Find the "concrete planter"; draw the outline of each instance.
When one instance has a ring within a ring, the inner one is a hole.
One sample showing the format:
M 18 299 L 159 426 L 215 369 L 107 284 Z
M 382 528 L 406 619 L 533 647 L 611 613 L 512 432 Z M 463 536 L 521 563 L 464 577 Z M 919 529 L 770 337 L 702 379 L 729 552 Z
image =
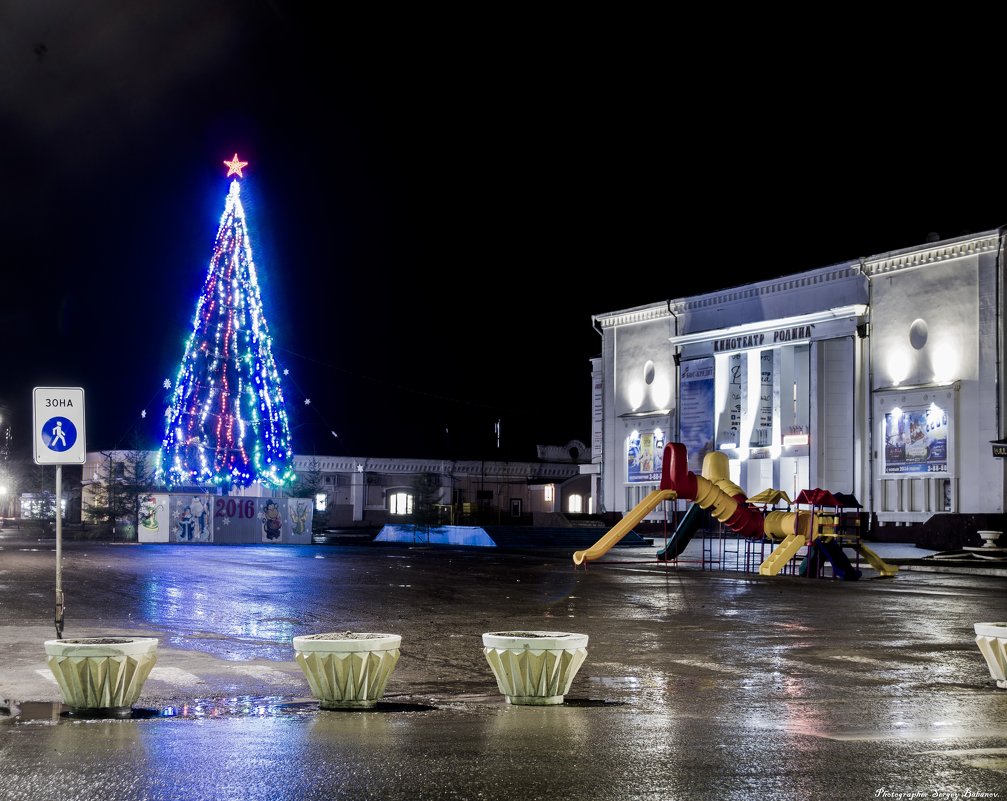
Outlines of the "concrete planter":
M 386 683 L 400 656 L 401 635 L 377 633 L 337 632 L 293 637 L 296 660 L 306 677 L 313 695 L 319 700 L 321 709 L 364 709 L 374 707 L 383 694 Z
M 974 624 L 977 644 L 986 661 L 991 677 L 995 680 L 998 687 L 1007 689 L 1007 622 L 985 622 Z
M 561 705 L 574 677 L 586 658 L 587 634 L 540 631 L 503 631 L 483 634 L 483 652 L 497 681 L 498 688 L 511 705 Z
M 978 533 L 983 542 L 983 547 L 988 548 L 997 548 L 997 541 L 1003 533 L 1001 531 L 993 530 L 979 530 Z
M 157 658 L 158 639 L 142 637 L 94 637 L 88 638 L 47 640 L 45 644 L 48 665 L 61 690 L 65 703 L 73 714 L 94 717 L 128 717 Z

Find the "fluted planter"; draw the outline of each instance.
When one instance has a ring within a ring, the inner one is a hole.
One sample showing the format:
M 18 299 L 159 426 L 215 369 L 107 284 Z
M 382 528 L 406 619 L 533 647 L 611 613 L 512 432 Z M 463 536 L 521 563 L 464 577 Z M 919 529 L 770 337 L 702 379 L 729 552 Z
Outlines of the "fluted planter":
M 575 633 L 540 631 L 502 631 L 482 634 L 483 653 L 497 681 L 499 690 L 511 705 L 561 705 L 577 672 L 586 659 L 588 635 Z
M 1002 535 L 1002 531 L 992 530 L 979 530 L 978 533 L 983 542 L 983 547 L 993 549 L 998 548 L 997 541 Z
M 976 636 L 976 642 L 987 664 L 991 677 L 995 680 L 998 687 L 1007 689 L 1007 622 L 982 622 L 974 624 Z
M 65 702 L 71 713 L 91 717 L 128 717 L 157 659 L 158 639 L 143 637 L 94 637 L 86 638 L 48 640 L 44 643 L 48 666 L 59 686 Z
M 306 677 L 312 693 L 319 701 L 321 709 L 364 709 L 374 707 L 383 694 L 387 682 L 400 656 L 401 635 L 376 633 L 336 632 L 294 637 L 293 642 L 296 660 Z

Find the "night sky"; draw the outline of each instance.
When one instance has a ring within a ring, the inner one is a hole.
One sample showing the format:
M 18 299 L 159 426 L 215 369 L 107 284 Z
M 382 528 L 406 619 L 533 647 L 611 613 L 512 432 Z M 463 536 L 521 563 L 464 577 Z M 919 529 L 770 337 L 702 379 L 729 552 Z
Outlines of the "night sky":
M 590 315 L 726 287 L 919 244 L 932 232 L 948 238 L 1005 224 L 996 95 L 981 87 L 982 55 L 972 55 L 969 81 L 957 81 L 953 65 L 876 56 L 867 65 L 849 56 L 737 33 L 687 36 L 645 16 L 515 12 L 308 12 L 309 3 L 222 0 L 23 2 L 0 1 L 0 240 L 3 256 L 4 381 L 0 382 L 0 413 L 13 422 L 16 447 L 29 447 L 32 389 L 40 385 L 85 387 L 88 450 L 160 444 L 167 393 L 161 383 L 175 376 L 229 185 L 222 161 L 237 152 L 248 163 L 241 194 L 254 234 L 255 260 L 278 365 L 290 371 L 284 389 L 297 453 L 532 459 L 537 445 L 590 439 L 590 358 L 601 353 Z

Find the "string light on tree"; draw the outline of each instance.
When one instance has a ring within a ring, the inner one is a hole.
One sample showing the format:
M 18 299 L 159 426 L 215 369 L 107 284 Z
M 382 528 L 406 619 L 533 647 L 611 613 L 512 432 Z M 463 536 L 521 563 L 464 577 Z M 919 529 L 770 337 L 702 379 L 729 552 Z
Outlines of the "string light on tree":
M 236 179 L 231 182 L 206 275 L 166 413 L 166 427 L 158 462 L 158 473 L 168 486 L 209 483 L 224 487 L 247 486 L 254 482 L 279 487 L 293 480 L 291 434 L 279 374 L 272 352 L 272 343 L 263 309 L 244 209 L 240 199 L 240 182 Z M 227 178 L 233 175 L 243 178 L 243 170 L 249 163 L 234 157 L 223 162 L 228 168 Z

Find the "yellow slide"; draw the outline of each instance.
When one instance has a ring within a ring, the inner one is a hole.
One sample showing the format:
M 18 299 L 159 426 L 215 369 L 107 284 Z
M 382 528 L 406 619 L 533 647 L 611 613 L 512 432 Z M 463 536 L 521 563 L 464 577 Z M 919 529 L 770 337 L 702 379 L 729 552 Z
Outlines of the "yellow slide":
M 759 574 L 770 576 L 777 575 L 790 560 L 805 544 L 805 536 L 796 534 L 789 536 L 780 544 L 774 548 L 770 554 L 762 563 L 759 568 Z
M 658 489 L 652 491 L 597 542 L 589 549 L 578 551 L 573 554 L 574 565 L 581 565 L 587 560 L 596 560 L 605 554 L 638 524 L 651 511 L 662 501 L 675 499 L 677 496 L 675 490 L 662 490 Z
M 876 553 L 863 544 L 857 544 L 849 546 L 859 552 L 879 573 L 882 577 L 891 577 L 896 575 L 899 569 L 897 565 L 892 565 L 886 562 Z
M 814 518 L 811 512 L 786 512 L 775 510 L 767 513 L 764 524 L 765 535 L 779 543 L 759 567 L 759 575 L 776 576 L 808 541 L 818 535 L 810 533 L 816 529 L 813 523 Z

